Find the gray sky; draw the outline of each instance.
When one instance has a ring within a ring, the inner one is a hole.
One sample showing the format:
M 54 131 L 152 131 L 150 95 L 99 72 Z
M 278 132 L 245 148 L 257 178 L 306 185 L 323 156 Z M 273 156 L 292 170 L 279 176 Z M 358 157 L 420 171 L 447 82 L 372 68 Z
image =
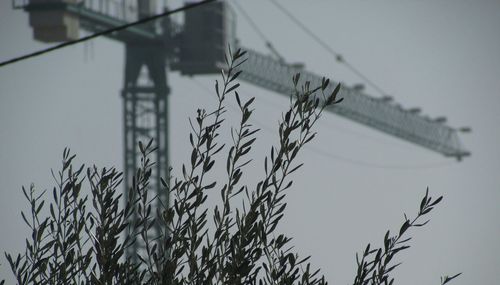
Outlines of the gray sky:
M 288 196 L 289 205 L 281 230 L 293 236 L 297 250 L 303 255 L 312 255 L 314 265 L 321 268 L 331 284 L 348 284 L 352 282 L 355 268 L 354 254 L 370 242 L 379 246 L 386 229 L 397 230 L 405 212 L 413 216 L 428 185 L 433 196 L 445 195 L 445 199 L 433 214 L 430 225 L 413 232 L 412 248 L 399 257 L 404 262 L 395 275 L 400 284 L 439 284 L 440 275 L 465 272 L 454 284 L 498 284 L 497 272 L 500 267 L 500 179 L 498 174 L 500 169 L 500 79 L 500 34 L 500 3 L 496 0 L 356 0 L 314 1 L 280 0 L 283 4 L 331 46 L 406 107 L 421 107 L 430 117 L 447 116 L 452 127 L 471 126 L 474 132 L 461 138 L 473 155 L 459 163 L 423 149 L 358 125 L 334 115 L 326 114 L 318 126 L 319 137 L 300 156 L 305 164 Z M 12 65 L 0 68 L 0 226 L 0 249 L 15 252 L 22 250 L 26 231 L 19 213 L 26 205 L 20 187 L 34 182 L 40 190 L 52 187 L 50 168 L 59 169 L 63 147 L 70 146 L 82 163 L 122 167 L 122 104 L 120 96 L 124 60 L 123 45 L 104 38 Z M 309 70 L 349 84 L 361 81 L 339 64 L 265 0 L 239 1 L 280 51 L 290 62 L 304 62 Z M 199 107 L 214 104 L 213 96 L 198 85 L 212 89 L 215 76 L 202 76 L 194 80 L 169 73 L 172 90 L 170 115 L 172 164 L 176 167 L 188 157 L 187 140 L 188 117 Z M 12 10 L 9 1 L 0 1 L 0 61 L 48 46 L 33 40 L 26 13 Z M 257 96 L 255 126 L 276 122 L 287 105 L 287 98 L 244 83 L 239 91 L 246 96 Z M 262 174 L 262 155 L 276 139 L 274 134 L 262 129 L 260 143 L 255 147 L 256 160 L 249 171 L 250 177 Z M 265 47 L 243 18 L 238 16 L 238 35 L 243 45 L 264 52 Z M 9 270 L 3 259 L 0 271 L 3 278 Z M 180 1 L 172 1 L 172 7 L 180 5 Z M 236 114 L 229 111 L 229 119 Z

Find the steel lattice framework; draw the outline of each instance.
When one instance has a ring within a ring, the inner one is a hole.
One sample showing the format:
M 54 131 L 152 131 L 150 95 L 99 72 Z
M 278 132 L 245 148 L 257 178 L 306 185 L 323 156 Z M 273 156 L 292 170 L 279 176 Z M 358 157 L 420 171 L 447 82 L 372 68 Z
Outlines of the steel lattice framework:
M 404 140 L 408 141 L 445 155 L 459 159 L 470 154 L 462 145 L 459 139 L 457 130 L 441 123 L 434 121 L 429 118 L 401 108 L 399 105 L 369 96 L 354 88 L 342 86 L 338 96 L 344 98 L 343 102 L 327 109 L 329 111 L 354 121 Z M 311 86 L 320 86 L 323 77 L 297 67 L 285 64 L 269 56 L 244 48 L 247 52 L 248 58 L 241 68 L 243 72 L 240 78 L 248 82 L 287 96 L 293 93 L 292 76 L 299 72 L 301 80 L 311 82 Z M 335 81 L 331 83 L 325 93 L 331 93 L 336 85 Z
M 165 64 L 166 56 L 162 46 L 154 45 L 144 45 L 128 43 L 126 47 L 126 61 L 124 87 L 122 92 L 123 100 L 124 146 L 124 181 L 126 190 L 134 187 L 133 180 L 137 169 L 141 164 L 142 156 L 137 146 L 139 142 L 147 143 L 152 139 L 157 149 L 153 154 L 155 163 L 152 170 L 148 188 L 154 194 L 149 197 L 160 196 L 154 202 L 169 206 L 169 198 L 165 191 L 161 191 L 161 177 L 168 177 L 168 128 L 167 118 L 169 89 L 167 85 Z M 137 261 L 137 253 L 144 248 L 139 242 L 128 248 L 126 254 Z M 163 233 L 158 223 L 150 229 L 151 236 L 156 237 Z M 161 205 L 152 205 L 154 209 L 162 209 Z M 137 214 L 135 211 L 132 220 L 138 220 Z M 134 195 L 135 191 L 126 191 L 127 194 Z

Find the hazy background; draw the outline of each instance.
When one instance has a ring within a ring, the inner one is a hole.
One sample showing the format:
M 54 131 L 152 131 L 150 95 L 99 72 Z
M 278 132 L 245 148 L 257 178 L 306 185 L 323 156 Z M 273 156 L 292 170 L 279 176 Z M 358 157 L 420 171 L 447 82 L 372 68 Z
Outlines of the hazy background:
M 435 196 L 444 195 L 445 199 L 433 214 L 431 224 L 413 233 L 412 247 L 399 257 L 404 262 L 395 274 L 397 283 L 410 285 L 439 284 L 440 275 L 464 272 L 453 284 L 474 284 L 497 285 L 500 266 L 500 111 L 500 1 L 496 0 L 317 0 L 313 1 L 281 0 L 284 5 L 333 48 L 406 107 L 421 107 L 430 117 L 447 116 L 452 127 L 471 126 L 474 133 L 461 136 L 472 156 L 459 163 L 451 159 L 358 125 L 334 115 L 326 114 L 318 125 L 319 136 L 299 157 L 305 164 L 288 196 L 289 206 L 281 230 L 293 236 L 296 249 L 303 255 L 312 255 L 313 264 L 321 268 L 331 284 L 351 284 L 356 266 L 354 256 L 369 242 L 380 245 L 386 229 L 398 230 L 404 212 L 414 215 L 427 186 Z M 19 213 L 26 205 L 20 188 L 34 182 L 40 190 L 53 187 L 50 168 L 59 169 L 63 147 L 69 146 L 82 163 L 122 167 L 122 102 L 120 96 L 124 63 L 123 44 L 104 38 L 0 68 L 0 249 L 16 253 L 24 249 L 26 230 Z M 309 70 L 349 84 L 361 82 L 356 76 L 340 65 L 266 0 L 240 1 L 243 6 L 289 62 L 304 62 Z M 171 154 L 172 164 L 177 168 L 188 156 L 187 143 L 188 117 L 198 108 L 214 105 L 212 87 L 215 76 L 203 76 L 194 80 L 169 72 L 172 94 L 170 98 Z M 275 126 L 288 101 L 285 97 L 244 83 L 239 93 L 257 97 L 255 125 L 264 127 L 260 134 L 261 140 L 254 150 L 256 161 L 250 167 L 249 176 L 262 175 L 262 156 L 277 139 L 267 128 Z M 49 46 L 33 41 L 26 12 L 11 9 L 10 1 L 4 0 L 0 2 L 0 61 Z M 237 32 L 243 45 L 266 53 L 265 45 L 239 14 Z M 11 273 L 2 255 L 0 273 L 3 279 Z M 182 1 L 169 1 L 171 7 L 178 7 Z M 229 119 L 236 114 L 230 110 Z

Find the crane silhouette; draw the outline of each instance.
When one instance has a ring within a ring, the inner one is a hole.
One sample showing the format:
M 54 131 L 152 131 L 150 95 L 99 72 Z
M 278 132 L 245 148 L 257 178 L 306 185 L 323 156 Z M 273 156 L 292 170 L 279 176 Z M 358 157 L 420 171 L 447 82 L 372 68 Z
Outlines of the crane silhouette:
M 224 57 L 228 45 L 247 50 L 247 62 L 241 66 L 242 73 L 240 79 L 274 92 L 288 96 L 292 91 L 291 77 L 300 72 L 302 80 L 311 82 L 312 86 L 319 86 L 323 77 L 305 70 L 302 65 L 287 64 L 283 58 L 264 54 L 239 46 L 235 29 L 236 16 L 231 7 L 225 2 L 215 2 L 187 10 L 182 25 L 168 17 L 106 34 L 110 38 L 125 44 L 125 73 L 122 93 L 124 134 L 123 138 L 125 189 L 129 188 L 140 161 L 137 145 L 140 141 L 154 140 L 158 151 L 154 152 L 156 163 L 153 170 L 150 188 L 167 206 L 169 198 L 160 189 L 161 177 L 168 177 L 168 117 L 170 89 L 167 80 L 167 67 L 184 75 L 214 74 L 225 68 Z M 446 125 L 446 118 L 431 119 L 421 114 L 419 108 L 405 109 L 393 102 L 392 97 L 385 96 L 378 98 L 367 95 L 361 86 L 342 86 L 339 96 L 345 99 L 341 104 L 330 107 L 328 111 L 369 127 L 436 152 L 459 160 L 470 154 L 461 144 L 458 134 L 460 130 Z M 77 39 L 80 28 L 95 33 L 118 27 L 155 15 L 155 0 L 85 0 L 81 2 L 74 0 L 14 0 L 14 8 L 23 9 L 28 12 L 35 39 L 44 42 L 59 42 Z M 137 242 L 126 254 L 133 259 L 142 247 Z M 153 231 L 160 231 L 154 226 Z M 331 88 L 337 84 L 330 84 Z

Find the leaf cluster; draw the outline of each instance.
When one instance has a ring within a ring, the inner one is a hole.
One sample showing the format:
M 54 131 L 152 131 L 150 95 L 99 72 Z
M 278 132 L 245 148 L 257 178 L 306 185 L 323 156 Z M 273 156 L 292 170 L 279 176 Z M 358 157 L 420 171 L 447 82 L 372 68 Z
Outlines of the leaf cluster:
M 401 262 L 394 264 L 394 257 L 399 253 L 409 248 L 408 242 L 413 238 L 405 236 L 411 228 L 426 226 L 429 220 L 422 222 L 422 218 L 431 212 L 437 204 L 441 202 L 444 197 L 440 196 L 434 201 L 431 196 L 430 198 L 428 188 L 425 195 L 421 201 L 417 215 L 412 219 L 408 218 L 404 213 L 404 220 L 397 234 L 393 235 L 388 230 L 384 236 L 383 243 L 383 247 L 372 249 L 369 243 L 360 255 L 356 253 L 357 272 L 353 284 L 356 285 L 393 285 L 394 279 L 389 275 L 394 269 L 401 265 Z M 461 273 L 451 277 L 445 277 L 441 279 L 441 285 L 445 284 L 461 274 Z
M 320 86 L 311 86 L 310 82 L 300 83 L 300 73 L 293 77 L 294 91 L 291 95 L 289 108 L 282 115 L 278 124 L 278 142 L 271 147 L 263 163 L 264 172 L 253 186 L 242 183 L 245 171 L 252 163 L 250 155 L 259 131 L 251 123 L 253 98 L 244 101 L 238 93 L 241 66 L 245 61 L 245 52 L 238 49 L 226 56 L 227 69 L 221 72 L 222 82 L 216 81 L 214 89 L 219 102 L 213 110 L 198 109 L 194 119 L 190 120 L 191 130 L 189 137 L 191 149 L 189 161 L 182 165 L 179 177 L 164 177 L 156 184 L 151 182 L 155 162 L 149 159 L 155 150 L 152 140 L 144 144 L 139 142 L 140 164 L 132 180 L 132 187 L 122 196 L 120 189 L 123 174 L 114 169 L 73 167 L 74 156 L 68 149 L 64 150 L 61 171 L 53 175 L 57 185 L 53 188 L 48 210 L 45 209 L 45 192 L 38 194 L 33 186 L 22 191 L 29 203 L 29 211 L 21 214 L 32 233 L 26 240 L 26 251 L 16 256 L 5 254 L 18 284 L 236 284 L 327 284 L 325 278 L 308 263 L 309 256 L 302 257 L 294 250 L 291 238 L 279 232 L 279 224 L 285 214 L 286 206 L 285 197 L 293 182 L 289 177 L 303 165 L 297 162 L 298 153 L 317 135 L 312 129 L 326 107 L 340 103 L 343 99 L 336 99 L 341 85 L 336 86 L 331 94 L 324 93 L 330 83 L 328 79 L 323 79 Z M 434 201 L 426 193 L 416 217 L 412 220 L 406 218 L 397 235 L 386 234 L 383 247 L 373 250 L 368 246 L 357 261 L 358 269 L 354 285 L 392 284 L 389 273 L 398 266 L 391 263 L 397 253 L 409 247 L 403 235 L 411 228 L 426 225 L 418 220 L 428 213 L 441 201 L 441 197 Z M 239 122 L 230 128 L 231 141 L 226 145 L 220 142 L 227 100 L 235 100 L 240 110 Z M 210 178 L 214 169 L 225 169 L 225 178 L 218 181 Z M 220 198 L 214 208 L 207 205 L 208 194 Z M 164 196 L 171 196 L 171 204 L 164 204 Z M 88 185 L 90 195 L 84 195 L 84 185 Z M 442 279 L 444 284 L 459 275 Z M 240 208 L 234 205 L 242 200 Z M 160 189 L 152 188 L 158 184 Z

